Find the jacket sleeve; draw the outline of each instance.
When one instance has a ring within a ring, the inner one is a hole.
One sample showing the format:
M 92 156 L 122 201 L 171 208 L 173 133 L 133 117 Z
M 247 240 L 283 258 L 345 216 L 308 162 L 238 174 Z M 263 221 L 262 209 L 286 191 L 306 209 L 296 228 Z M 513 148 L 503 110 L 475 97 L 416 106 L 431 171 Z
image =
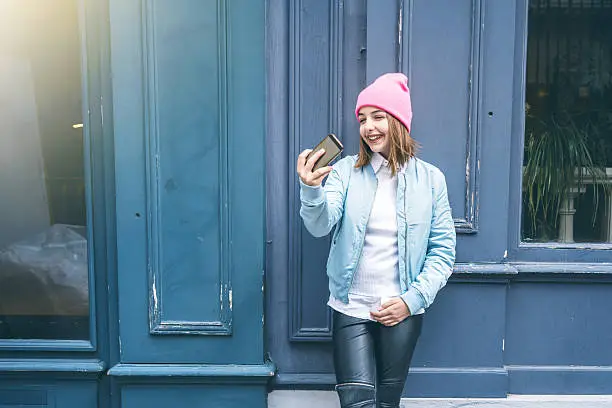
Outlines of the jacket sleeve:
M 455 259 L 456 233 L 449 203 L 445 179 L 443 173 L 438 173 L 437 181 L 434 190 L 434 210 L 432 216 L 431 225 L 424 265 L 420 273 L 401 297 L 407 305 L 412 314 L 423 308 L 427 308 L 432 304 L 437 293 L 446 283 L 452 272 Z
M 300 181 L 300 197 L 301 203 L 300 214 L 307 230 L 315 237 L 321 237 L 327 235 L 340 219 L 343 212 L 346 188 L 343 178 L 340 171 L 342 162 L 338 162 L 334 167 L 327 179 L 324 187 L 318 186 L 314 187 L 306 185 Z

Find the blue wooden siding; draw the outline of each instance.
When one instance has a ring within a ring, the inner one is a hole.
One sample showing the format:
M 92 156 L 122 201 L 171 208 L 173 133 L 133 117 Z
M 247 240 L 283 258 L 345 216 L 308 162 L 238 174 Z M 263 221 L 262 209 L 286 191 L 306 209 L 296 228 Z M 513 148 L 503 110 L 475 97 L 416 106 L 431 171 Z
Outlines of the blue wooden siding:
M 273 388 L 292 387 L 331 389 L 334 383 L 325 265 L 329 240 L 311 238 L 299 220 L 295 157 L 331 130 L 341 136 L 348 154 L 358 151 L 358 127 L 352 111 L 358 91 L 382 72 L 401 70 L 409 75 L 414 105 L 414 137 L 422 144 L 421 156 L 445 171 L 459 239 L 456 272 L 429 312 L 406 387 L 406 396 L 504 396 L 508 393 L 612 394 L 611 324 L 612 252 L 601 246 L 600 250 L 525 247 L 518 242 L 527 0 L 490 1 L 480 0 L 378 1 L 259 0 L 183 0 L 170 3 L 156 0 L 81 0 L 86 127 L 86 144 L 90 181 L 88 195 L 93 237 L 91 280 L 91 341 L 32 341 L 0 342 L 0 405 L 43 407 L 237 406 L 264 407 L 269 378 Z
M 334 384 L 325 265 L 329 238 L 313 239 L 302 227 L 298 213 L 298 187 L 294 169 L 297 153 L 313 144 L 328 131 L 336 131 L 347 147 L 346 154 L 357 153 L 358 132 L 353 110 L 356 95 L 364 85 L 383 72 L 398 70 L 408 73 L 414 109 L 413 135 L 422 146 L 421 157 L 441 168 L 446 174 L 458 236 L 458 256 L 455 274 L 428 313 L 406 388 L 406 396 L 504 396 L 508 393 L 611 393 L 612 366 L 604 343 L 609 341 L 610 328 L 602 321 L 612 306 L 609 267 L 595 262 L 609 260 L 606 251 L 531 249 L 519 247 L 518 238 L 520 187 L 520 154 L 522 150 L 522 95 L 527 9 L 525 0 L 494 2 L 478 0 L 392 1 L 386 2 L 333 0 L 328 5 L 306 0 L 288 2 L 270 0 L 268 26 L 268 224 L 266 341 L 278 369 L 274 387 L 330 388 Z

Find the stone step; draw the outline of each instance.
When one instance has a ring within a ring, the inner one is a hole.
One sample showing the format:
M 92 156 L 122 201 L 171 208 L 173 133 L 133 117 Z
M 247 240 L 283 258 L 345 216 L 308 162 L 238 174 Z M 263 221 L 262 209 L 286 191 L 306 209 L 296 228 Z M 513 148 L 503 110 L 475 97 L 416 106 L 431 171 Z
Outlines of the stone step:
M 465 399 L 461 398 L 441 399 L 432 399 L 410 398 L 402 400 L 401 408 L 469 408 L 473 407 L 480 408 L 612 408 L 612 395 L 599 395 L 595 396 L 585 395 L 560 396 L 550 395 L 510 395 L 506 398 L 494 399 Z M 283 390 L 269 393 L 268 408 L 339 408 L 338 399 L 334 391 L 295 391 Z

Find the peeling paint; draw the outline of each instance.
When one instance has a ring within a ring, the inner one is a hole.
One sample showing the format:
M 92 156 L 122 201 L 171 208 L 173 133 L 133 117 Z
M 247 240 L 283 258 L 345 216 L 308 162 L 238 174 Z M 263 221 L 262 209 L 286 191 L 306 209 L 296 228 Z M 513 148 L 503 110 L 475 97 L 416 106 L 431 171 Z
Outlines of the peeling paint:
M 471 160 L 471 156 L 469 150 L 466 156 L 466 165 L 465 177 L 466 185 L 469 186 L 470 186 L 471 171 L 471 166 L 470 162 Z
M 403 27 L 403 7 L 399 7 L 398 30 L 398 45 L 401 50 L 402 45 Z
M 153 303 L 153 310 L 154 314 L 157 314 L 158 308 L 158 298 L 156 284 L 156 278 L 154 274 L 153 275 L 152 289 Z
M 505 260 L 508 256 L 508 250 L 506 249 L 504 253 L 503 257 Z
M 104 97 L 100 96 L 100 108 L 101 122 L 101 126 L 104 127 L 104 105 L 103 98 Z

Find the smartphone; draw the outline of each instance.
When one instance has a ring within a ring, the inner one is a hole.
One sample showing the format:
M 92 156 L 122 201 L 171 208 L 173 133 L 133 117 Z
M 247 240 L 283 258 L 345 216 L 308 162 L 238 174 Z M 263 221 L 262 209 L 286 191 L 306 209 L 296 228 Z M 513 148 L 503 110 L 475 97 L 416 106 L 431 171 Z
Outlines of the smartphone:
M 343 149 L 343 145 L 342 144 L 335 135 L 330 133 L 324 139 L 320 141 L 317 145 L 307 157 L 306 160 L 307 160 L 314 154 L 320 150 L 325 148 L 325 153 L 319 158 L 313 167 L 313 171 L 326 166 L 339 156 Z

